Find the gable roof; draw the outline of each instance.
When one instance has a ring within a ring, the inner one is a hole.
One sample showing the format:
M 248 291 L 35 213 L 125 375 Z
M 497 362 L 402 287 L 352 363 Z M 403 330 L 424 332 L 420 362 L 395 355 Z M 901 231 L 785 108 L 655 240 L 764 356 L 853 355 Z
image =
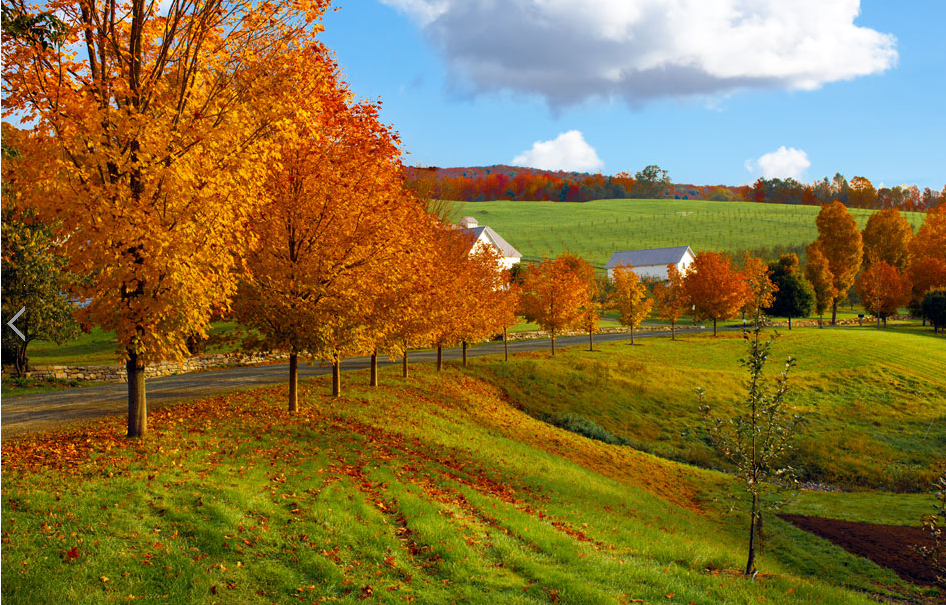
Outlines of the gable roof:
M 689 246 L 672 247 L 614 252 L 605 266 L 608 270 L 619 265 L 630 265 L 634 267 L 666 265 L 679 263 L 687 252 L 694 258 L 696 258 Z
M 485 234 L 485 239 L 498 249 L 504 258 L 508 258 L 512 257 L 519 258 L 523 257 L 519 252 L 493 230 L 487 226 L 481 226 L 462 230 L 464 233 L 469 234 L 472 238 L 471 249 L 480 238 Z

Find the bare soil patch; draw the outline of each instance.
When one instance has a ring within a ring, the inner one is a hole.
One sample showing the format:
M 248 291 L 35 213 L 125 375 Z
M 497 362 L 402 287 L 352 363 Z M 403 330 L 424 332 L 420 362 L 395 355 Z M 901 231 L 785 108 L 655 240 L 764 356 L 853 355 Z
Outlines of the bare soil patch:
M 801 515 L 791 515 L 783 514 L 778 516 L 802 529 L 832 542 L 853 554 L 864 557 L 881 566 L 889 568 L 904 580 L 918 585 L 933 586 L 935 582 L 935 577 L 927 562 L 914 551 L 914 546 L 933 543 L 923 528 L 915 527 L 884 525 L 855 522 Z

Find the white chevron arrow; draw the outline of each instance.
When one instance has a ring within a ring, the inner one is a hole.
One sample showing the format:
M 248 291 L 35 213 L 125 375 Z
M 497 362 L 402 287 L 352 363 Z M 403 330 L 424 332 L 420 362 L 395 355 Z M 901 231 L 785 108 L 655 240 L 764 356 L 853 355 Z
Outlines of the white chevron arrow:
M 25 335 L 19 330 L 14 326 L 14 322 L 25 312 L 26 307 L 24 306 L 14 315 L 12 319 L 7 322 L 7 324 L 21 339 L 25 341 Z

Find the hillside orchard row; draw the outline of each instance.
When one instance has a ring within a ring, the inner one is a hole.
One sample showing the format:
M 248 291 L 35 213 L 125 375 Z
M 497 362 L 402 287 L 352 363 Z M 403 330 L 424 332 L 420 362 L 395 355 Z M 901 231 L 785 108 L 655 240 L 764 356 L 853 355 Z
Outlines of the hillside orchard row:
M 327 0 L 251 3 L 234 0 L 223 4 L 172 4 L 166 17 L 137 2 L 126 16 L 110 15 L 108 5 L 75 7 L 52 1 L 33 8 L 62 16 L 61 40 L 40 43 L 30 32 L 5 41 L 4 95 L 7 115 L 19 114 L 32 129 L 4 128 L 4 234 L 4 256 L 5 318 L 25 304 L 28 337 L 35 338 L 46 325 L 66 325 L 71 318 L 115 333 L 128 376 L 128 436 L 146 434 L 145 364 L 187 356 L 189 340 L 205 338 L 210 319 L 232 314 L 258 335 L 256 346 L 290 354 L 289 410 L 298 409 L 296 373 L 299 356 L 328 360 L 334 367 L 333 393 L 340 395 L 340 361 L 355 354 L 401 356 L 405 376 L 409 348 L 472 343 L 504 331 L 523 313 L 554 336 L 577 325 L 594 334 L 600 305 L 618 310 L 622 322 L 633 329 L 654 305 L 673 323 L 688 306 L 715 323 L 745 308 L 776 304 L 772 273 L 799 277 L 797 262 L 785 258 L 772 270 L 756 258 L 738 272 L 725 255 L 701 253 L 687 272 L 657 286 L 653 303 L 631 268 L 619 268 L 615 281 L 602 292 L 589 264 L 568 255 L 527 267 L 515 281 L 499 270 L 499 257 L 491 248 L 470 251 L 471 241 L 428 210 L 428 200 L 406 187 L 397 134 L 379 121 L 379 103 L 355 101 L 329 51 L 316 39 Z M 870 267 L 862 280 L 871 312 L 885 313 L 891 300 L 920 300 L 930 288 L 946 285 L 946 207 L 931 213 L 911 244 L 897 238 L 897 213 L 878 213 L 861 234 L 841 203 L 831 203 L 818 216 L 819 239 L 809 251 L 806 272 L 821 312 L 851 288 L 867 247 Z M 82 305 L 53 302 L 63 289 Z M 81 44 L 88 54 L 79 59 L 69 50 Z

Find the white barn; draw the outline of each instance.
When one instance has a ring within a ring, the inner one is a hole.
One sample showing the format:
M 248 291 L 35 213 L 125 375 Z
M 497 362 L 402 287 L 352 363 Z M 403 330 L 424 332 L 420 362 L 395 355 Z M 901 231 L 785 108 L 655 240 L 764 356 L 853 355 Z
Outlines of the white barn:
M 459 224 L 459 229 L 470 236 L 472 240 L 470 249 L 471 253 L 480 246 L 492 246 L 498 250 L 502 257 L 502 269 L 510 269 L 521 261 L 522 255 L 504 239 L 488 226 L 479 226 L 477 220 L 472 217 L 464 217 Z
M 631 265 L 636 274 L 643 279 L 648 278 L 667 280 L 667 266 L 674 263 L 681 273 L 685 273 L 690 264 L 695 260 L 695 256 L 689 246 L 679 246 L 674 247 L 615 252 L 606 264 L 606 268 L 609 279 L 613 279 L 614 268 L 620 265 Z

